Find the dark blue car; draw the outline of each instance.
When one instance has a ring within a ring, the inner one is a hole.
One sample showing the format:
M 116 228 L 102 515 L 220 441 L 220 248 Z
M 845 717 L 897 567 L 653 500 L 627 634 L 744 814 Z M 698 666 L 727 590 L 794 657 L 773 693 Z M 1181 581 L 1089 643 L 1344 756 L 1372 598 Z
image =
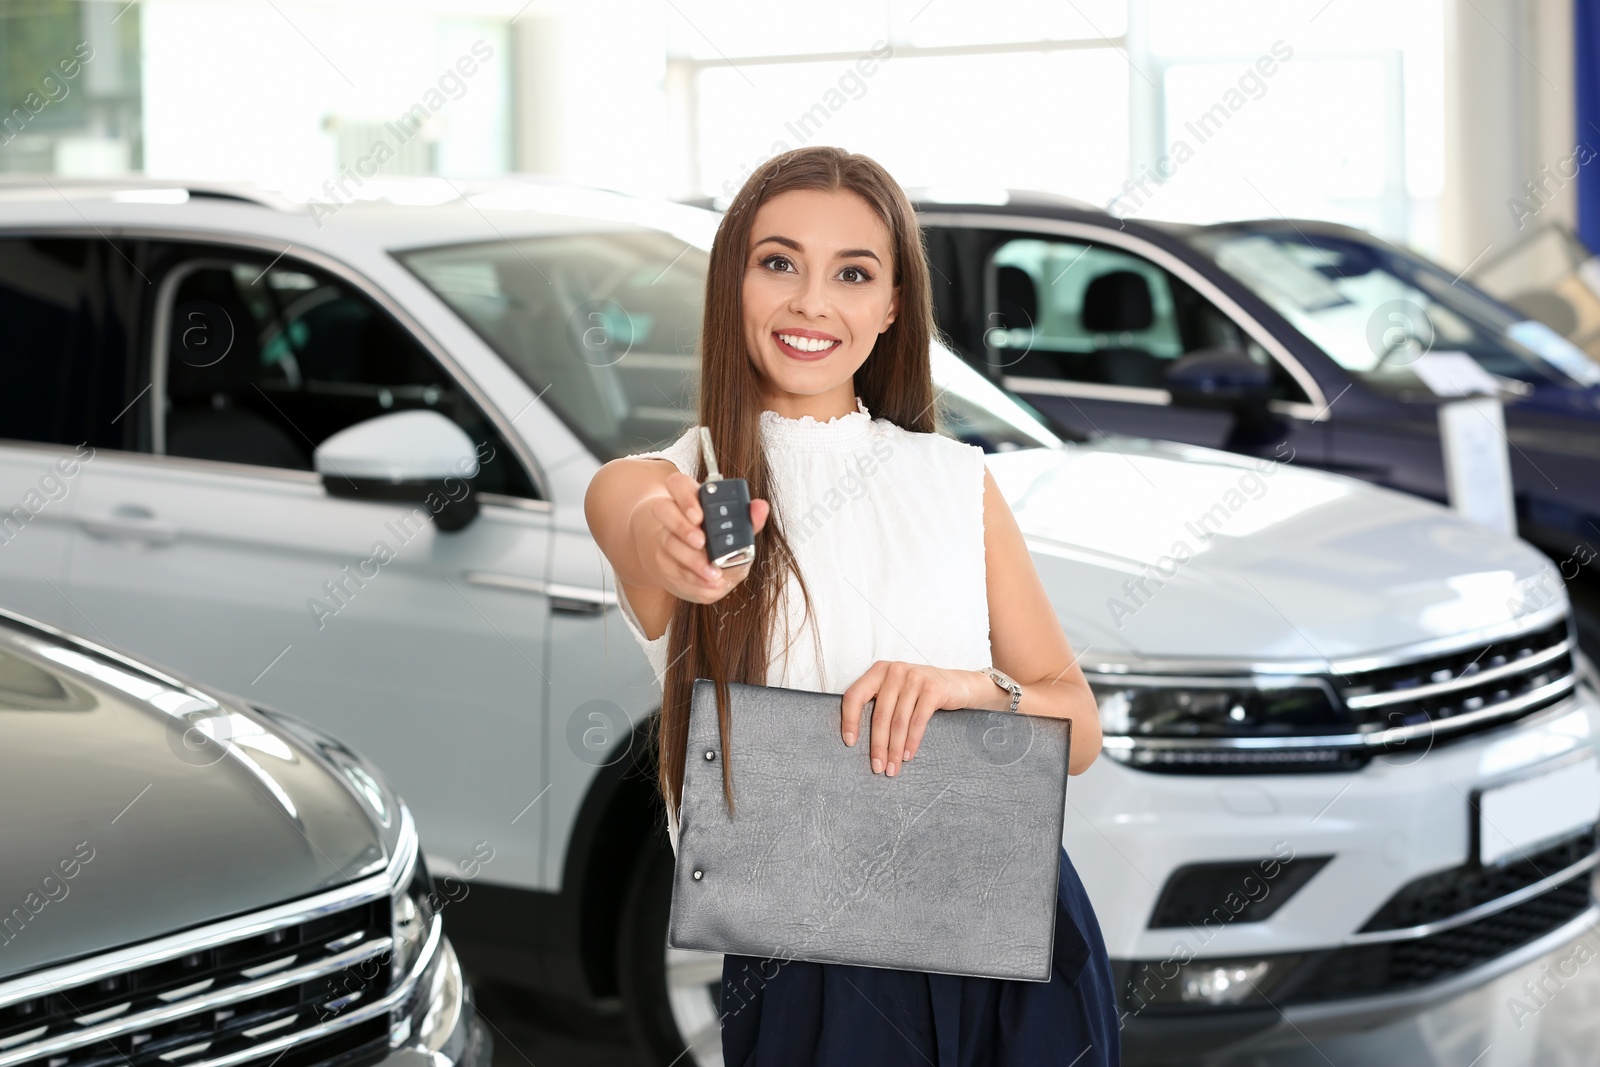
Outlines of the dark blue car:
M 1503 399 L 1519 533 L 1558 562 L 1575 606 L 1582 644 L 1592 658 L 1600 652 L 1600 367 L 1562 337 L 1417 255 L 1348 227 L 1315 221 L 1263 220 L 1198 227 L 1124 219 L 1065 198 L 1014 192 L 948 203 L 926 195 L 917 200 L 932 261 L 936 317 L 956 352 L 1025 399 L 1068 434 L 1122 434 L 1166 439 L 1290 460 L 1445 502 L 1447 491 L 1436 396 L 1415 371 L 1424 353 L 1464 353 L 1496 378 Z

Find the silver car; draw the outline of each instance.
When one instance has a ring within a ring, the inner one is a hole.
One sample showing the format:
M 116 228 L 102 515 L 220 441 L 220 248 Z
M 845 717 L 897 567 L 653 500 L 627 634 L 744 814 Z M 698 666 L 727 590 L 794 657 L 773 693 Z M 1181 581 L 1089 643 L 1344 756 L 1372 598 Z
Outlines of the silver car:
M 689 1046 L 701 1064 L 717 1063 L 719 958 L 665 950 L 669 849 L 649 767 L 655 679 L 617 611 L 613 585 L 583 519 L 583 493 L 601 462 L 672 440 L 688 420 L 712 213 L 554 183 L 376 185 L 307 208 L 249 189 L 137 183 L 10 187 L 0 208 L 0 601 L 289 711 L 348 739 L 381 766 L 415 811 L 431 870 L 444 874 L 487 844 L 470 895 L 449 909 L 450 932 L 471 971 L 579 998 L 620 997 L 639 1042 L 665 1063 Z M 1129 1059 L 1371 1022 L 1477 985 L 1591 928 L 1599 915 L 1589 889 L 1600 795 L 1594 740 L 1600 717 L 1555 567 L 1526 544 L 1478 529 L 1443 508 L 1346 478 L 1199 448 L 1112 437 L 1064 443 L 1021 405 L 941 349 L 934 359 L 952 432 L 981 444 L 1033 547 L 1039 571 L 1101 701 L 1106 757 L 1070 784 L 1065 843 L 1086 882 L 1121 980 Z
M 414 819 L 379 771 L 343 744 L 304 722 L 268 713 L 72 634 L 0 610 L 0 864 L 0 1063 L 8 1067 L 230 1067 L 273 1063 L 301 1067 L 488 1067 L 493 1046 L 443 927 L 445 909 L 471 889 L 460 878 L 435 884 L 421 860 Z

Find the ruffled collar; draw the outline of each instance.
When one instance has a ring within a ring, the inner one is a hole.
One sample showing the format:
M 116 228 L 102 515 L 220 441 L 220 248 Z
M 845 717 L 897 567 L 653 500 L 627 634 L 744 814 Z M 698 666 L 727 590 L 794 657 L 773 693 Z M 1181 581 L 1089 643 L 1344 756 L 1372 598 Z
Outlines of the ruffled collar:
M 827 451 L 857 446 L 865 442 L 873 433 L 873 421 L 861 398 L 856 396 L 857 411 L 819 421 L 807 414 L 797 419 L 784 416 L 770 409 L 762 409 L 759 419 L 763 443 L 768 447 L 793 451 Z

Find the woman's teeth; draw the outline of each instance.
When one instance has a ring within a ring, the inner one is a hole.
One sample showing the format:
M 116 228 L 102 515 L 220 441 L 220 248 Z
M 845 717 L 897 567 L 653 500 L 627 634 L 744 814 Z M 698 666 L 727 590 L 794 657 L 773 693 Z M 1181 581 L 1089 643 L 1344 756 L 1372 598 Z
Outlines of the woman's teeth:
M 785 343 L 798 350 L 812 352 L 825 350 L 836 345 L 837 341 L 791 335 L 780 333 L 776 335 Z

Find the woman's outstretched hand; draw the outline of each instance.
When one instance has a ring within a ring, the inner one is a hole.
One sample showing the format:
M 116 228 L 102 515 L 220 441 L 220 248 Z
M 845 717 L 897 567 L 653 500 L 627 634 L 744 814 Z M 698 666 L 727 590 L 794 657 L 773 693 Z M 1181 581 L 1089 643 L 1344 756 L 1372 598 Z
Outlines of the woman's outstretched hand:
M 673 472 L 665 481 L 667 496 L 653 495 L 642 500 L 630 515 L 629 524 L 641 566 L 665 589 L 680 599 L 708 605 L 719 600 L 745 579 L 751 568 L 750 564 L 724 569 L 711 564 L 706 556 L 701 507 L 698 502 L 699 482 L 680 472 Z M 759 535 L 771 511 L 767 501 L 753 498 L 750 505 L 753 529 Z
M 929 721 L 936 711 L 974 707 L 974 684 L 998 690 L 990 680 L 980 672 L 939 668 L 929 665 L 897 661 L 878 661 L 846 689 L 842 697 L 842 736 L 846 745 L 854 746 L 866 701 L 876 699 L 871 721 L 870 759 L 873 772 L 896 776 L 901 763 L 914 757 Z

